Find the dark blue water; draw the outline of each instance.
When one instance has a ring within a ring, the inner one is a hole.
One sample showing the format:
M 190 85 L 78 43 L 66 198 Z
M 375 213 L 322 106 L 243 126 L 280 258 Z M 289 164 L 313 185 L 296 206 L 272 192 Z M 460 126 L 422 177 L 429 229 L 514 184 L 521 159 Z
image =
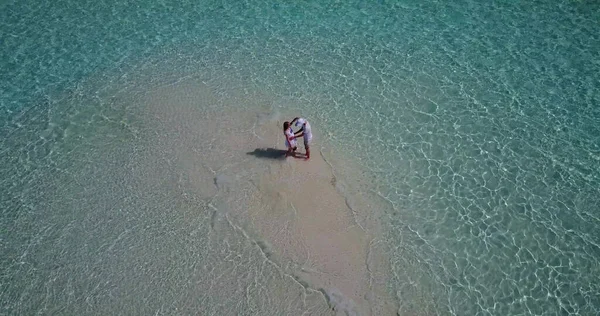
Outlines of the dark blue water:
M 270 280 L 277 272 L 257 272 L 261 256 L 238 241 L 240 261 L 231 266 L 219 243 L 207 236 L 209 215 L 167 217 L 165 210 L 190 210 L 205 200 L 181 201 L 175 191 L 133 181 L 146 175 L 136 172 L 137 158 L 144 157 L 153 130 L 138 116 L 140 97 L 162 83 L 174 83 L 186 76 L 197 76 L 224 96 L 247 88 L 299 105 L 330 146 L 346 151 L 364 166 L 376 185 L 363 191 L 388 205 L 381 212 L 390 265 L 389 288 L 400 314 L 481 315 L 598 315 L 600 308 L 600 88 L 600 5 L 591 1 L 508 2 L 376 2 L 282 4 L 277 2 L 227 3 L 218 1 L 166 3 L 161 2 L 29 1 L 0 3 L 0 179 L 1 314 L 56 313 L 183 313 L 202 310 L 209 314 L 292 314 L 310 310 L 308 303 L 287 307 L 284 296 L 261 300 L 268 291 L 237 290 L 236 285 L 190 285 L 189 279 L 208 284 L 203 275 L 245 275 L 250 278 Z M 166 167 L 162 176 L 168 184 L 176 172 Z M 211 270 L 202 261 L 221 267 L 222 271 Z M 216 298 L 223 289 L 230 295 Z

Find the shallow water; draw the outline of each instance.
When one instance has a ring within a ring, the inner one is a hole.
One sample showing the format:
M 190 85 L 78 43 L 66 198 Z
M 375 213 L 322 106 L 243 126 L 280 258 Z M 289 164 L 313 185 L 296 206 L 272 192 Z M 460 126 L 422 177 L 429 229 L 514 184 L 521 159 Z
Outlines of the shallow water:
M 0 3 L 1 48 L 0 53 L 0 174 L 2 313 L 133 314 L 298 314 L 305 310 L 317 314 L 330 313 L 321 293 L 307 292 L 264 259 L 264 250 L 255 243 L 262 236 L 245 236 L 236 227 L 247 220 L 242 212 L 228 219 L 213 210 L 228 204 L 238 178 L 217 172 L 256 157 L 231 155 L 228 147 L 220 143 L 219 132 L 237 127 L 236 117 L 221 113 L 243 113 L 252 117 L 240 124 L 240 135 L 251 135 L 259 124 L 281 120 L 284 113 L 306 116 L 320 136 L 318 146 L 340 155 L 333 165 L 342 178 L 364 180 L 359 192 L 378 209 L 362 209 L 362 214 L 378 214 L 383 225 L 380 240 L 391 266 L 387 286 L 399 314 L 481 315 L 558 314 L 596 315 L 600 307 L 600 214 L 596 205 L 600 202 L 599 5 L 583 1 L 516 4 L 509 2 L 366 2 L 286 5 L 272 2 L 238 4 L 181 2 L 175 6 L 163 3 L 33 2 Z M 148 107 L 148 96 L 165 86 L 178 87 L 182 93 L 152 99 L 153 110 Z M 184 85 L 190 78 L 202 83 L 206 93 Z M 203 126 L 193 124 L 203 118 L 221 118 Z M 171 103 L 186 104 L 188 108 L 170 107 Z M 187 158 L 196 155 L 202 163 Z

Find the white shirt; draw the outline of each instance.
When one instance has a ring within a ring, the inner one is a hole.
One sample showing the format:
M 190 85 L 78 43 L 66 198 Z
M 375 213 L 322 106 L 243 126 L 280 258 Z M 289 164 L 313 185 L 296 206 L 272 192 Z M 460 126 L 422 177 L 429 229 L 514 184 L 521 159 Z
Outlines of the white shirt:
M 304 136 L 303 136 L 305 140 L 310 141 L 312 138 L 311 126 L 307 120 L 303 118 L 300 118 L 296 121 L 295 126 L 302 126 Z

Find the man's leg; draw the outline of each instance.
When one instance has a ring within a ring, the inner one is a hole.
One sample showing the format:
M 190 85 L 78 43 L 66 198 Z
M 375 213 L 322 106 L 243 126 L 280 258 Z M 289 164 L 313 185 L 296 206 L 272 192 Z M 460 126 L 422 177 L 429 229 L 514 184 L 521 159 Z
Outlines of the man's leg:
M 305 139 L 304 143 L 306 152 L 306 159 L 309 159 L 310 157 L 310 152 L 309 141 L 306 141 Z

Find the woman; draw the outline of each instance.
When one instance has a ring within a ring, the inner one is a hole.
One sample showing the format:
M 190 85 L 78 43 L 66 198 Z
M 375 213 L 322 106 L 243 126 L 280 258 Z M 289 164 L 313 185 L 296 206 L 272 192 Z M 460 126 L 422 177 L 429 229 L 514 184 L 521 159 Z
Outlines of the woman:
M 285 121 L 283 125 L 283 129 L 284 135 L 286 139 L 285 144 L 287 149 L 286 156 L 286 157 L 290 155 L 290 154 L 294 154 L 297 149 L 297 143 L 296 139 L 297 137 L 301 137 L 303 135 L 294 135 L 294 133 L 291 127 L 291 125 L 289 121 Z

